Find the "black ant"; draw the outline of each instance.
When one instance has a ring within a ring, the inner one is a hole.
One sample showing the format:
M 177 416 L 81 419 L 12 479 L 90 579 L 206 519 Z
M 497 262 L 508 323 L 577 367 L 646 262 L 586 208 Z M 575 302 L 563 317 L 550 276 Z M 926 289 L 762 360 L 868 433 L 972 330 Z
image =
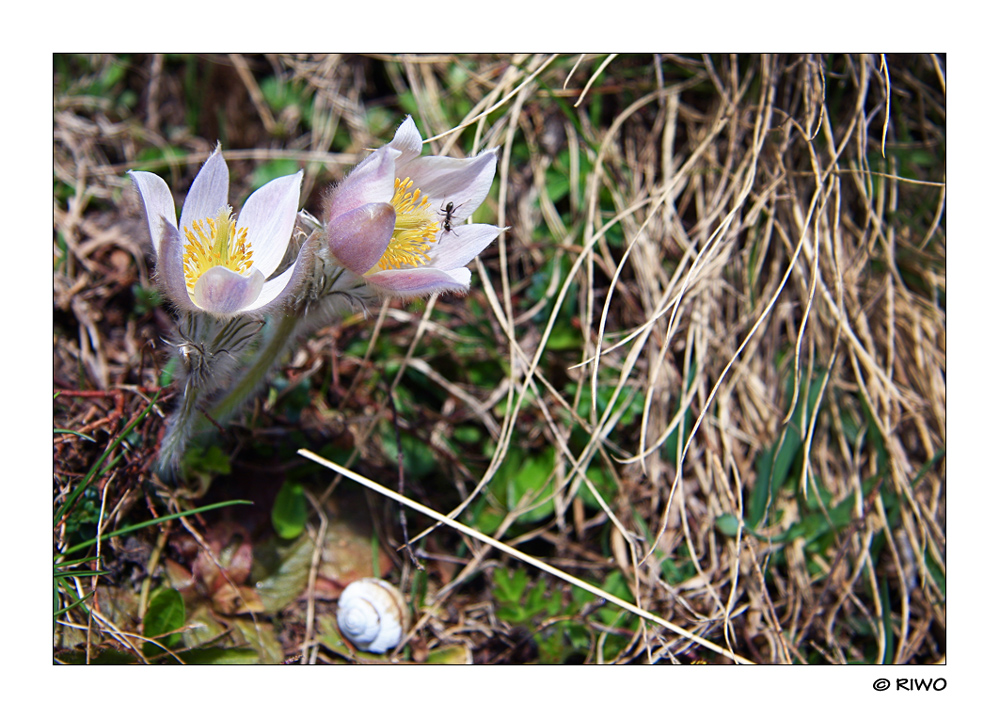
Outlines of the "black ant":
M 454 206 L 454 203 L 449 201 L 438 214 L 444 214 L 443 227 L 445 233 L 454 232 L 452 224 L 454 212 L 463 205 Z

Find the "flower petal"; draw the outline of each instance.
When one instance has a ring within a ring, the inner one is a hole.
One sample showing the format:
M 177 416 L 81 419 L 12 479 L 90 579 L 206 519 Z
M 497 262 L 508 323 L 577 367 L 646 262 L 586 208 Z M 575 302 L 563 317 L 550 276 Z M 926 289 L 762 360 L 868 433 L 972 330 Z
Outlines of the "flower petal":
M 465 266 L 489 245 L 499 234 L 501 229 L 496 226 L 485 224 L 460 225 L 449 233 L 441 233 L 438 241 L 432 245 L 429 253 L 431 257 L 431 266 L 444 270 L 449 270 Z
M 178 229 L 171 225 L 166 219 L 162 219 L 159 233 L 162 238 L 159 249 L 156 267 L 156 276 L 157 282 L 169 300 L 179 309 L 191 311 L 197 310 L 197 306 L 192 302 L 186 286 L 185 277 L 183 269 L 183 240 Z
M 175 205 L 167 183 L 157 175 L 142 171 L 128 171 L 130 176 L 139 194 L 148 226 L 152 244 L 155 254 L 159 257 L 161 238 L 161 221 L 165 220 L 173 226 L 177 226 Z
M 243 311 L 248 312 L 255 312 L 267 310 L 282 304 L 295 292 L 299 289 L 307 275 L 312 269 L 312 259 L 315 253 L 317 244 L 321 241 L 318 235 L 314 235 L 312 239 L 303 244 L 293 265 L 279 275 L 266 281 L 258 298 L 245 307 Z
M 193 182 L 182 207 L 180 228 L 188 228 L 193 221 L 216 216 L 221 208 L 228 205 L 229 171 L 221 152 L 221 144 L 215 150 L 202 167 Z
M 329 224 L 343 214 L 369 203 L 387 203 L 391 201 L 394 191 L 394 163 L 401 153 L 385 145 L 364 160 L 333 190 L 329 196 L 323 217 Z
M 279 275 L 266 281 L 256 299 L 240 310 L 244 312 L 258 312 L 267 309 L 274 303 L 285 300 L 290 295 L 292 286 L 291 280 L 294 273 L 295 267 L 291 266 Z
M 327 226 L 327 237 L 331 253 L 343 266 L 361 276 L 377 264 L 388 247 L 394 228 L 396 215 L 393 206 L 387 203 L 370 203 L 339 216 Z
M 449 291 L 462 292 L 468 291 L 471 280 L 471 273 L 468 268 L 463 267 L 449 270 L 443 270 L 426 267 L 396 270 L 385 270 L 366 277 L 368 282 L 386 291 L 402 297 L 414 297 Z
M 286 251 L 295 222 L 303 173 L 301 169 L 297 174 L 280 177 L 269 182 L 250 195 L 240 213 L 236 227 L 237 234 L 244 226 L 248 230 L 247 237 L 253 253 L 253 264 L 266 278 L 276 269 Z
M 265 276 L 255 268 L 251 269 L 249 276 L 244 276 L 222 266 L 215 266 L 207 270 L 197 281 L 194 288 L 194 303 L 200 308 L 213 314 L 226 315 L 237 313 L 258 298 L 265 282 Z
M 396 132 L 393 139 L 388 146 L 402 153 L 398 162 L 404 164 L 409 162 L 417 157 L 421 154 L 422 146 L 422 138 L 411 116 L 407 116 Z
M 409 176 L 437 205 L 452 201 L 454 208 L 452 216 L 454 225 L 470 216 L 482 203 L 487 196 L 495 175 L 497 159 L 497 149 L 484 152 L 474 158 L 461 159 L 438 156 L 423 157 L 397 169 L 397 174 Z

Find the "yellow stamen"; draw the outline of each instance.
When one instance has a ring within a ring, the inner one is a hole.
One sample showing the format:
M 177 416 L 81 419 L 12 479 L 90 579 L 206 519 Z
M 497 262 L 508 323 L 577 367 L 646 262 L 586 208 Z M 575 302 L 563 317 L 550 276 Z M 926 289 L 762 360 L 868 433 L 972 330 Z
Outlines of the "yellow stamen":
M 382 257 L 369 273 L 389 269 L 398 269 L 405 266 L 419 266 L 427 264 L 430 260 L 428 254 L 431 244 L 435 242 L 440 228 L 430 204 L 429 198 L 418 188 L 410 192 L 413 182 L 408 177 L 402 180 L 395 178 L 395 191 L 391 202 L 396 212 L 395 228 L 388 246 Z
M 238 232 L 234 232 L 235 225 L 231 209 L 226 206 L 217 217 L 194 221 L 190 227 L 182 228 L 188 241 L 184 246 L 183 263 L 185 279 L 188 290 L 193 295 L 194 287 L 198 279 L 209 269 L 216 266 L 221 266 L 246 276 L 252 264 L 252 248 L 247 239 L 247 228 L 241 228 Z

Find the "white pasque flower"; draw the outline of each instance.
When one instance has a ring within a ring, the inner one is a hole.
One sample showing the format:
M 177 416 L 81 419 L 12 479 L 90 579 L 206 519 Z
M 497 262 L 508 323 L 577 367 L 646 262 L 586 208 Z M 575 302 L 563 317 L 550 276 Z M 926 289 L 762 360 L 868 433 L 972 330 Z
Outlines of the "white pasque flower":
M 466 265 L 495 239 L 502 228 L 486 224 L 462 224 L 486 198 L 496 172 L 497 154 L 494 148 L 471 158 L 461 159 L 442 156 L 421 157 L 422 138 L 413 120 L 408 116 L 395 133 L 393 140 L 364 159 L 329 196 L 324 214 L 329 249 L 338 262 L 383 292 L 409 298 L 444 291 L 468 291 L 472 275 Z
M 295 263 L 279 275 L 270 278 L 284 256 L 291 237 L 298 208 L 302 171 L 270 181 L 250 195 L 236 221 L 228 203 L 229 171 L 218 146 L 196 176 L 184 202 L 178 227 L 173 198 L 165 181 L 155 174 L 141 171 L 128 171 L 142 200 L 156 257 L 158 281 L 167 296 L 179 309 L 191 311 L 199 310 L 223 317 L 244 313 L 259 314 L 285 300 L 302 280 L 304 263 L 301 250 Z

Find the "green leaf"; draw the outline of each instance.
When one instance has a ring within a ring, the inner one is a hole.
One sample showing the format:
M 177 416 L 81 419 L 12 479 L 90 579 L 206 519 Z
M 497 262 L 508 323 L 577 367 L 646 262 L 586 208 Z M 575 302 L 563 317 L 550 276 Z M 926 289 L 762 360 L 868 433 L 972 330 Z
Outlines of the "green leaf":
M 778 442 L 758 457 L 756 465 L 756 481 L 750 498 L 747 515 L 747 524 L 752 527 L 759 527 L 779 489 L 783 486 L 788 477 L 794 461 L 802 445 L 798 430 L 792 423 L 785 427 Z
M 551 493 L 551 483 L 548 481 L 552 474 L 555 460 L 555 447 L 549 447 L 538 455 L 525 459 L 523 452 L 516 448 L 512 448 L 504 464 L 490 484 L 490 491 L 497 503 L 511 511 L 518 509 L 522 510 L 537 503 L 542 496 Z M 554 510 L 554 501 L 550 498 L 517 517 L 519 522 L 532 523 L 550 517 Z
M 256 650 L 246 647 L 234 648 L 210 647 L 208 648 L 197 648 L 186 651 L 180 655 L 184 662 L 188 664 L 209 665 L 234 665 L 257 664 L 261 662 Z
M 490 504 L 490 499 L 482 495 L 473 506 L 471 526 L 486 534 L 493 535 L 501 525 L 507 513 Z
M 540 610 L 548 608 L 545 599 L 545 595 L 547 588 L 545 582 L 538 581 L 528 594 L 525 603 L 526 609 L 533 614 Z
M 892 605 L 888 582 L 884 577 L 879 584 L 879 591 L 883 612 L 883 624 L 886 641 L 885 656 L 884 654 L 883 663 L 892 663 L 895 653 L 895 639 L 896 633 L 893 629 L 892 618 L 892 612 L 888 610 Z
M 570 325 L 568 321 L 558 321 L 549 336 L 546 347 L 548 350 L 555 351 L 577 349 L 581 347 L 582 341 L 581 333 Z
M 548 481 L 554 468 L 555 452 L 553 447 L 550 447 L 541 454 L 527 460 L 516 474 L 513 483 L 509 484 L 508 501 L 508 508 L 513 509 L 523 502 L 530 504 L 536 503 L 540 496 L 551 493 L 551 485 Z M 554 500 L 550 498 L 519 517 L 519 521 L 532 523 L 540 521 L 550 516 L 554 510 Z
M 276 612 L 282 610 L 292 602 L 307 585 L 314 545 L 307 533 L 302 535 L 290 545 L 281 540 L 273 539 L 277 546 L 265 544 L 255 547 L 255 566 L 251 577 L 255 582 L 259 597 L 267 612 Z
M 276 634 L 274 624 L 268 622 L 263 623 L 248 617 L 238 617 L 232 620 L 233 639 L 241 645 L 247 645 L 255 651 L 257 658 L 253 663 L 270 664 L 280 664 L 284 659 L 284 653 Z
M 683 448 L 682 444 L 679 448 L 679 440 L 683 437 L 684 443 L 689 439 L 694 420 L 694 413 L 690 406 L 684 412 L 683 419 L 668 436 L 664 442 L 661 455 L 670 466 L 675 466 L 678 459 L 678 450 Z M 691 370 L 685 382 L 685 393 L 691 388 L 698 373 Z M 677 408 L 672 408 L 670 412 L 675 412 Z M 642 400 L 640 394 L 640 405 Z
M 405 474 L 408 479 L 418 479 L 438 471 L 438 462 L 435 453 L 426 442 L 408 433 L 400 432 L 400 442 L 402 446 L 402 457 Z M 398 462 L 399 454 L 395 431 L 392 426 L 386 426 L 381 433 L 383 450 L 387 459 L 394 463 Z
M 530 616 L 522 600 L 528 583 L 528 576 L 523 567 L 519 567 L 514 571 L 498 568 L 494 573 L 494 581 L 493 594 L 498 606 L 496 611 L 497 617 L 512 624 L 524 624 Z
M 231 473 L 231 468 L 228 455 L 218 446 L 213 445 L 208 447 L 193 447 L 185 453 L 183 461 L 185 468 L 190 472 L 199 472 L 211 475 L 227 475 Z
M 592 466 L 586 470 L 585 474 L 602 497 L 606 503 L 611 504 L 618 490 L 613 478 L 600 467 Z M 580 487 L 578 494 L 585 506 L 593 510 L 600 510 L 600 505 L 588 486 L 584 482 Z
M 344 640 L 341 634 L 334 615 L 328 614 L 317 618 L 317 635 L 316 640 L 330 651 L 341 656 L 353 658 L 366 663 L 385 663 L 384 655 L 355 650 Z
M 457 644 L 434 650 L 429 652 L 426 661 L 427 664 L 466 665 L 474 663 L 471 650 L 467 645 L 461 644 Z
M 632 592 L 627 580 L 619 570 L 609 574 L 603 583 L 601 588 L 612 595 L 629 602 L 634 602 Z M 603 623 L 612 627 L 626 626 L 632 622 L 627 619 L 625 615 L 631 616 L 636 622 L 638 618 L 614 605 L 608 604 L 598 609 L 597 613 Z
M 527 572 L 520 567 L 513 572 L 508 569 L 498 569 L 494 574 L 494 598 L 501 603 L 519 603 L 528 582 Z
M 716 528 L 723 534 L 730 537 L 734 537 L 737 536 L 739 529 L 739 520 L 735 515 L 726 513 L 716 519 Z
M 272 524 L 280 538 L 288 540 L 295 539 L 304 531 L 306 524 L 308 509 L 307 503 L 302 486 L 298 483 L 293 481 L 285 481 L 278 493 L 275 500 L 271 515 Z
M 151 599 L 144 620 L 144 637 L 164 637 L 157 641 L 166 646 L 175 646 L 180 640 L 180 636 L 175 634 L 167 637 L 162 636 L 176 631 L 185 625 L 185 608 L 183 598 L 179 591 L 171 587 L 163 587 Z M 159 647 L 151 643 L 145 643 L 143 650 L 144 654 L 149 655 L 162 651 Z
M 945 574 L 942 568 L 937 562 L 930 551 L 925 550 L 923 554 L 929 575 L 942 594 L 942 596 L 946 596 L 946 581 Z

